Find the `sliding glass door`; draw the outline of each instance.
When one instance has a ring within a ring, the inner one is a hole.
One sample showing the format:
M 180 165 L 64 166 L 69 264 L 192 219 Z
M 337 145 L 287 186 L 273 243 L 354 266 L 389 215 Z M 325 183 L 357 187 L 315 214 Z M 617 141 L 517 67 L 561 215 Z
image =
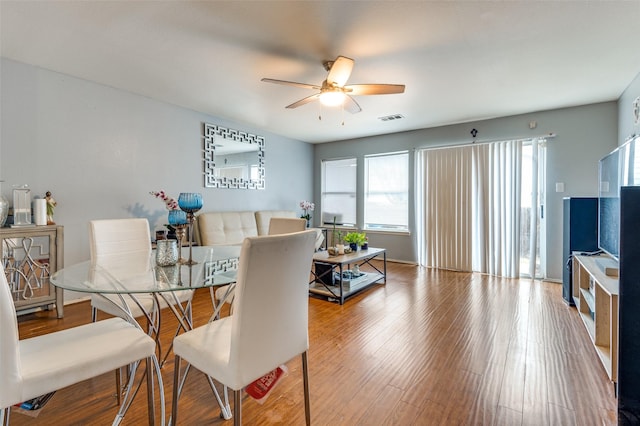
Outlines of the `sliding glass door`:
M 418 258 L 421 265 L 439 268 L 479 272 L 508 277 L 522 276 L 540 278 L 545 270 L 544 259 L 544 215 L 545 139 L 530 139 L 487 143 L 448 148 L 420 150 L 416 154 L 416 219 Z
M 546 150 L 546 140 L 535 139 L 524 143 L 522 151 L 522 179 L 521 202 L 520 259 L 520 276 L 542 279 L 545 268 L 544 262 L 545 244 L 545 184 Z

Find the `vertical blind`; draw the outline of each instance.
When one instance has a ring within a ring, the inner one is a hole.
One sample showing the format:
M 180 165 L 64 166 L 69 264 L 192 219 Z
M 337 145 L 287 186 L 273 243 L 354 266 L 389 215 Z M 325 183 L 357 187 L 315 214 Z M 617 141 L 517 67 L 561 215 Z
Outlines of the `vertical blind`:
M 418 240 L 418 253 L 420 264 L 432 267 L 467 271 L 471 270 L 472 250 L 471 241 L 472 223 L 472 173 L 472 151 L 467 146 L 441 149 L 422 150 L 417 153 L 416 175 L 418 179 L 416 187 L 416 219 Z
M 483 272 L 508 277 L 517 277 L 519 273 L 520 211 L 520 178 L 522 141 L 509 141 L 448 148 L 418 150 L 416 154 L 416 214 L 418 246 L 418 258 L 421 265 L 446 269 Z
M 508 277 L 519 277 L 520 251 L 520 231 L 521 161 L 522 141 L 509 141 L 473 146 L 474 158 L 474 190 L 477 194 L 474 198 L 473 206 L 475 222 L 473 241 L 473 251 L 474 255 L 473 270 L 486 273 Z

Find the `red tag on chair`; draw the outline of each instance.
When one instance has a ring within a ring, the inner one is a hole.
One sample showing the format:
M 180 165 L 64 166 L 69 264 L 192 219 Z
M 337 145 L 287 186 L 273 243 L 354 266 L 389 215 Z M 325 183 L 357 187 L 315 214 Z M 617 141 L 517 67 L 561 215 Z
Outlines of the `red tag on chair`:
M 282 365 L 246 386 L 245 391 L 260 404 L 264 403 L 268 396 L 280 379 L 284 377 L 288 374 L 288 368 L 284 365 Z

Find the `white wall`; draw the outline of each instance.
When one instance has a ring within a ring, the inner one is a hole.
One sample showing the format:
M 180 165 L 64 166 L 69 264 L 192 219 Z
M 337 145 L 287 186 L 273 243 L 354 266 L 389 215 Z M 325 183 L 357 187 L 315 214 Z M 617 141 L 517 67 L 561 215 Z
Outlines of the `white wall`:
M 297 209 L 301 199 L 320 201 L 320 161 L 325 158 L 336 158 L 409 149 L 413 165 L 413 149 L 425 146 L 470 143 L 470 129 L 477 128 L 479 141 L 536 136 L 552 132 L 558 135 L 549 142 L 547 186 L 547 277 L 560 279 L 561 275 L 562 196 L 597 196 L 597 161 L 631 134 L 640 132 L 630 116 L 630 104 L 640 93 L 640 75 L 632 82 L 619 101 L 522 115 L 313 146 L 244 125 L 61 74 L 4 59 L 0 63 L 0 178 L 5 181 L 2 193 L 11 200 L 11 185 L 28 183 L 36 196 L 51 190 L 59 204 L 55 216 L 57 222 L 65 226 L 65 264 L 71 264 L 88 258 L 87 221 L 95 218 L 148 217 L 155 228 L 161 229 L 166 212 L 160 202 L 149 195 L 148 191 L 163 189 L 175 196 L 184 191 L 203 192 L 205 210 Z M 201 152 L 201 123 L 205 121 L 266 136 L 266 190 L 224 190 L 203 187 Z M 390 259 L 416 261 L 414 236 L 389 236 L 370 234 L 371 244 L 388 247 Z M 565 182 L 565 193 L 555 193 L 555 182 Z M 530 120 L 539 123 L 536 129 L 528 129 Z M 414 230 L 413 215 L 410 211 L 410 228 Z
M 549 140 L 547 152 L 547 203 L 545 207 L 547 222 L 547 260 L 546 277 L 560 280 L 562 275 L 562 198 L 570 196 L 597 196 L 597 182 L 598 160 L 617 146 L 617 106 L 615 101 L 578 107 L 539 112 L 476 122 L 413 131 L 326 144 L 315 145 L 314 174 L 317 184 L 315 190 L 315 200 L 320 200 L 320 162 L 325 159 L 353 156 L 360 158 L 366 154 L 410 150 L 413 165 L 413 149 L 421 147 L 470 143 L 473 139 L 469 132 L 474 128 L 478 130 L 477 141 L 504 140 L 556 133 L 556 137 Z M 388 247 L 389 258 L 416 262 L 415 235 L 385 235 L 368 233 L 370 242 L 374 246 Z M 410 182 L 410 232 L 415 230 L 413 210 L 413 182 Z M 565 193 L 555 193 L 555 182 L 565 183 Z M 536 129 L 530 129 L 528 124 L 534 120 L 537 124 Z M 413 166 L 410 167 L 410 179 L 413 179 Z
M 147 217 L 155 229 L 160 229 L 167 220 L 163 202 L 149 195 L 149 191 L 163 189 L 176 198 L 180 192 L 202 192 L 205 211 L 283 209 L 299 211 L 298 201 L 312 198 L 312 145 L 267 133 L 254 128 L 65 75 L 4 59 L 0 65 L 1 112 L 0 117 L 0 178 L 5 181 L 2 192 L 11 201 L 11 185 L 28 183 L 34 196 L 41 196 L 50 189 L 58 203 L 54 220 L 65 227 L 65 265 L 88 259 L 88 220 L 104 218 Z M 228 190 L 203 187 L 201 122 L 208 122 L 265 136 L 266 190 Z

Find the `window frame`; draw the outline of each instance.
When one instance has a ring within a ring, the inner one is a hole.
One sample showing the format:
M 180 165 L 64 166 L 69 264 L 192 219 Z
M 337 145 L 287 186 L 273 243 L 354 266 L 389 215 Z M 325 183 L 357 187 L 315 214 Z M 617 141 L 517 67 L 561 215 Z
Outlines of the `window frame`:
M 362 198 L 363 218 L 363 229 L 369 232 L 402 233 L 409 233 L 409 214 L 410 204 L 409 195 L 410 191 L 409 172 L 410 158 L 408 150 L 372 154 L 364 156 L 364 172 Z M 367 222 L 367 213 L 369 202 L 368 203 L 370 182 L 369 177 L 370 159 L 385 157 L 394 157 L 397 156 L 404 156 L 406 162 L 404 170 L 405 178 L 405 191 L 403 196 L 405 200 L 404 224 L 375 224 Z
M 329 195 L 339 196 L 344 195 L 353 197 L 353 211 L 351 212 L 354 220 L 346 222 L 343 220 L 336 222 L 336 226 L 345 227 L 356 227 L 358 215 L 357 217 L 358 209 L 357 210 L 358 199 L 358 190 L 357 186 L 358 174 L 358 159 L 354 156 L 325 159 L 321 160 L 321 213 L 320 222 L 321 226 L 332 226 L 334 221 L 325 221 L 324 219 L 327 212 L 327 204 L 326 196 Z M 352 162 L 346 166 L 355 168 L 352 185 L 353 184 L 354 191 L 326 191 L 326 180 L 327 164 L 332 163 L 337 163 L 340 162 Z M 334 212 L 338 214 L 342 212 Z

